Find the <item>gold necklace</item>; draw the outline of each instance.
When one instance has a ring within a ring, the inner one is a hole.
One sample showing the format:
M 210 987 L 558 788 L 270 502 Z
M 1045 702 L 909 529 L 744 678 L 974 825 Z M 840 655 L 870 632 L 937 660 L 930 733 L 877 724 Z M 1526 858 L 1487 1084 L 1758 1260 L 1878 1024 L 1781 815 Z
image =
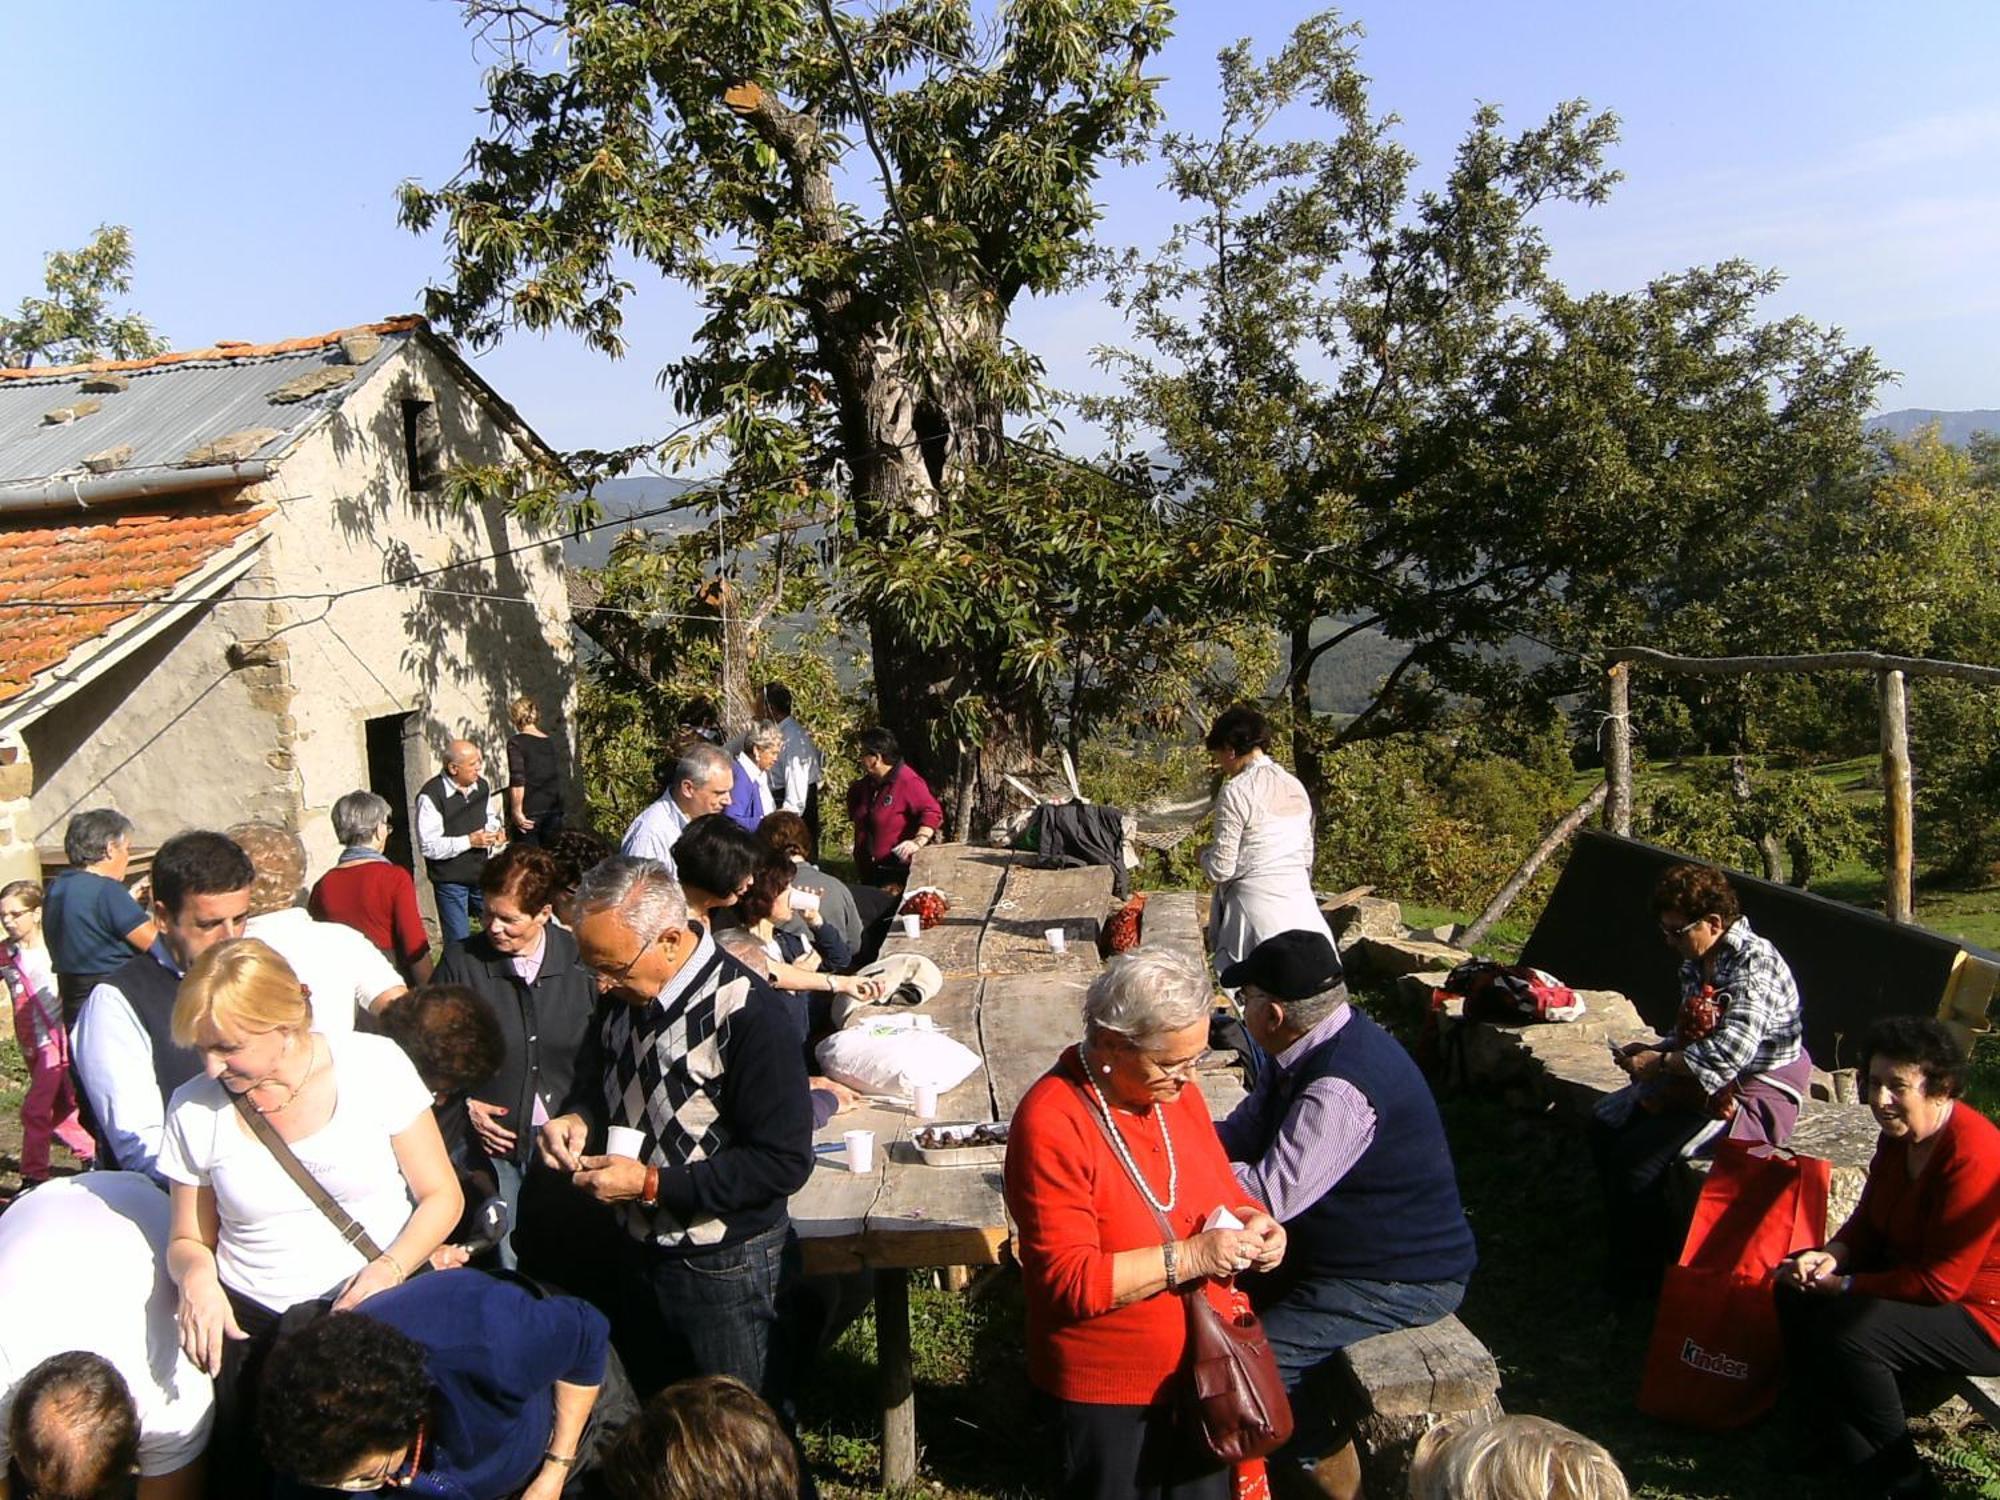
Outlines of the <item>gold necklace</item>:
M 283 1111 L 295 1101 L 300 1091 L 311 1079 L 318 1070 L 318 1044 L 315 1036 L 311 1041 L 312 1054 L 305 1074 L 296 1085 L 284 1085 L 281 1080 L 269 1079 L 253 1086 L 246 1093 L 253 1095 L 256 1089 L 275 1083 L 287 1089 L 286 1097 L 280 1103 L 267 1107 L 258 1105 L 253 1097 L 250 1101 L 252 1110 L 261 1116 L 269 1116 Z

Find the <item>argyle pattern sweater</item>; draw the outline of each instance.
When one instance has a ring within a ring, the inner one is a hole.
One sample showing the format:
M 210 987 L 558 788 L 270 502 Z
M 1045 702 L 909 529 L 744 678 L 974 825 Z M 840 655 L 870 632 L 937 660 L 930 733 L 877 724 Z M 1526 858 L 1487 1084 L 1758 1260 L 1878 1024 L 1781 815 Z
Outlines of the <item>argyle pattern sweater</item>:
M 626 1232 L 668 1254 L 687 1254 L 728 1245 L 787 1222 L 787 1198 L 805 1184 L 813 1168 L 811 1107 L 803 1056 L 783 1000 L 763 982 L 726 959 L 706 935 L 686 965 L 657 999 L 638 1007 L 614 996 L 602 1002 L 577 1067 L 570 1105 L 592 1122 L 593 1145 L 601 1144 L 603 1126 L 627 1126 L 642 1132 L 644 1161 L 660 1168 L 659 1202 L 651 1211 L 634 1200 L 617 1206 Z

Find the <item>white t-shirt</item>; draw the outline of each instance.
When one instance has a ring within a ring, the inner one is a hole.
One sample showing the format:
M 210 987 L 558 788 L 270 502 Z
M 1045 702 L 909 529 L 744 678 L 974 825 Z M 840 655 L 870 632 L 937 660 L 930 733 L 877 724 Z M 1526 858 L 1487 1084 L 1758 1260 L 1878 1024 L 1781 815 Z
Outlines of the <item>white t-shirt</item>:
M 308 991 L 316 1030 L 327 1036 L 353 1032 L 356 1007 L 372 1010 L 378 995 L 404 986 L 404 979 L 377 948 L 358 931 L 343 924 L 316 920 L 304 909 L 295 907 L 250 918 L 244 935 L 261 940 L 286 959 Z
M 158 1169 L 171 1182 L 214 1189 L 219 1219 L 218 1272 L 224 1284 L 275 1311 L 331 1293 L 365 1264 L 241 1119 L 222 1084 L 204 1076 L 181 1086 L 172 1096 Z M 352 1032 L 324 1037 L 331 1054 L 338 1098 L 331 1118 L 317 1132 L 291 1143 L 293 1152 L 329 1194 L 385 1249 L 399 1235 L 413 1211 L 410 1193 L 391 1141 L 432 1107 L 432 1097 L 401 1047 L 384 1037 Z
M 148 1477 L 169 1474 L 192 1463 L 207 1446 L 213 1407 L 211 1380 L 180 1352 L 176 1322 L 178 1296 L 165 1266 L 170 1214 L 168 1197 L 140 1173 L 98 1172 L 44 1184 L 21 1197 L 0 1220 L 0 1465 L 8 1459 L 8 1419 L 17 1385 L 38 1363 L 55 1354 L 78 1349 L 101 1355 L 117 1369 L 134 1395 L 140 1431 L 140 1472 Z

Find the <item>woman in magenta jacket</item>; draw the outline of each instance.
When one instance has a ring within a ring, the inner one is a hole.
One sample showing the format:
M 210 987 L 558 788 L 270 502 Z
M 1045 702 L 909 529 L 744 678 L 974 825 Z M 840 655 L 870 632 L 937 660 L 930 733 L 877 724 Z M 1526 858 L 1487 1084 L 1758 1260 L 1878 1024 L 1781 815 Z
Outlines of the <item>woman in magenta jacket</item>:
M 908 877 L 910 863 L 918 849 L 941 838 L 943 810 L 923 778 L 904 761 L 894 735 L 885 728 L 863 730 L 857 738 L 862 773 L 848 791 L 848 810 L 855 829 L 854 858 L 860 879 L 878 886 L 900 886 Z

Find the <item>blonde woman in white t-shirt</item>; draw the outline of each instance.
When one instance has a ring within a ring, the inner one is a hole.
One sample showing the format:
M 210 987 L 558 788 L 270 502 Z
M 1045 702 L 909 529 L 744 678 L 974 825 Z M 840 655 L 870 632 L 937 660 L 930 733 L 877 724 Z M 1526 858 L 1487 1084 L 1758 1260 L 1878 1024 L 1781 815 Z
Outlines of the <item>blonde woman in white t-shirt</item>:
M 220 943 L 197 959 L 180 985 L 173 1017 L 173 1040 L 203 1053 L 205 1075 L 182 1086 L 171 1099 L 159 1167 L 172 1185 L 173 1222 L 168 1264 L 179 1291 L 182 1346 L 203 1369 L 218 1371 L 227 1342 L 242 1339 L 298 1303 L 333 1296 L 340 1311 L 403 1281 L 437 1251 L 462 1211 L 462 1197 L 431 1111 L 432 1098 L 404 1053 L 386 1038 L 357 1033 L 329 1036 L 312 1030 L 309 1000 L 285 959 L 254 938 Z M 320 1184 L 383 1251 L 371 1261 L 346 1241 L 249 1127 L 233 1103 L 239 1095 L 266 1119 Z

